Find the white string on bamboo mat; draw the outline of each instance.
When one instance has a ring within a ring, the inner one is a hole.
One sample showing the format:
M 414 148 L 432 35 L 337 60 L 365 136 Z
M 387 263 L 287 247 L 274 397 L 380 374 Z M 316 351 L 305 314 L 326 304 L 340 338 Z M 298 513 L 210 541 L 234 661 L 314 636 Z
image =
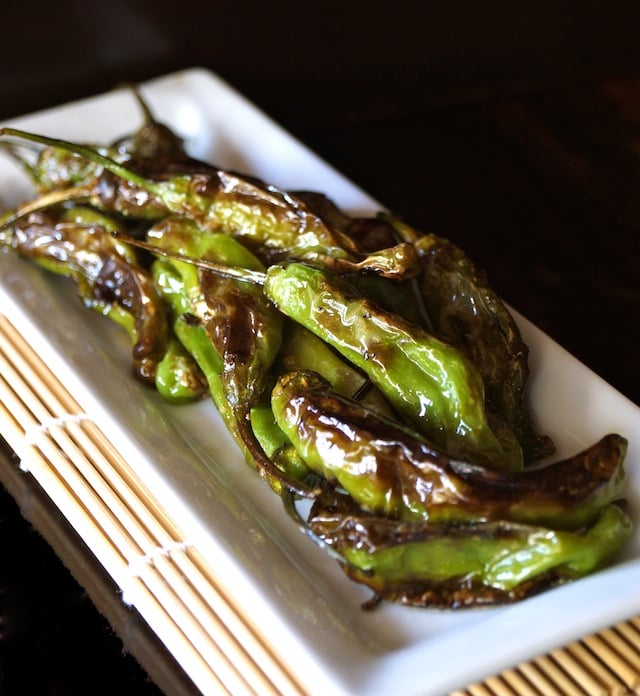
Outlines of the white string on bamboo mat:
M 168 557 L 173 551 L 184 552 L 193 546 L 192 542 L 186 541 L 173 541 L 161 546 L 154 547 L 151 552 L 142 554 L 130 560 L 127 567 L 127 571 L 124 583 L 120 583 L 123 604 L 129 606 L 133 604 L 132 590 L 135 585 L 134 581 L 139 579 L 146 567 L 154 564 L 156 560 L 163 557 Z
M 38 445 L 42 438 L 48 436 L 52 428 L 58 427 L 63 428 L 69 423 L 79 424 L 85 420 L 92 420 L 86 413 L 67 413 L 52 417 L 42 422 L 32 424 L 25 429 L 23 440 L 17 448 L 13 447 L 15 452 L 19 458 L 19 469 L 24 472 L 29 472 L 28 458 L 30 449 Z

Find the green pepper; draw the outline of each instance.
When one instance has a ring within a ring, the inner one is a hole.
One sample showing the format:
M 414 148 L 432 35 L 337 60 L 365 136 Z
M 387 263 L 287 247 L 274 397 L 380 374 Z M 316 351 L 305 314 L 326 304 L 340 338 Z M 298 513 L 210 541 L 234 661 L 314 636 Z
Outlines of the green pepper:
M 344 559 L 344 571 L 354 580 L 371 588 L 376 594 L 371 606 L 381 599 L 416 606 L 456 608 L 512 602 L 553 586 L 587 575 L 600 567 L 614 556 L 630 536 L 632 524 L 626 513 L 616 504 L 606 505 L 590 526 L 578 531 L 560 531 L 547 527 L 499 521 L 458 524 L 402 523 L 360 512 L 347 497 L 332 492 L 321 496 L 314 504 L 309 517 L 311 530 Z
M 174 317 L 173 328 L 176 336 L 201 369 L 207 383 L 210 395 L 225 425 L 240 448 L 247 461 L 258 467 L 253 461 L 253 455 L 247 447 L 239 431 L 235 412 L 226 398 L 222 380 L 223 364 L 222 357 L 215 349 L 200 321 L 191 314 L 189 300 L 184 291 L 184 284 L 177 270 L 170 264 L 163 260 L 157 260 L 152 267 L 153 276 L 172 307 Z M 258 471 L 276 492 L 281 493 L 281 484 L 278 475 L 273 475 L 264 467 Z
M 380 413 L 391 416 L 392 410 L 385 398 L 371 383 L 367 376 L 362 373 L 313 333 L 301 325 L 294 322 L 286 322 L 283 341 L 279 356 L 280 369 L 284 372 L 315 372 L 324 378 L 339 394 L 357 399 L 360 403 Z
M 381 413 L 390 414 L 390 407 L 379 391 L 372 386 L 368 379 L 313 334 L 300 325 L 286 321 L 283 334 L 283 342 L 278 358 L 278 370 L 315 370 L 331 383 L 340 393 L 358 398 L 361 402 Z M 311 480 L 312 471 L 291 441 L 277 423 L 270 400 L 253 409 L 251 418 L 254 431 L 266 452 L 286 471 L 296 472 L 296 478 L 303 480 Z
M 302 495 L 310 495 L 309 490 L 276 467 L 272 459 L 266 454 L 251 425 L 251 413 L 261 402 L 270 379 L 270 369 L 280 348 L 282 318 L 255 285 L 228 278 L 199 269 L 191 264 L 162 261 L 154 262 L 153 274 L 174 309 L 175 323 L 174 330 L 187 350 L 200 366 L 209 384 L 211 395 L 224 421 L 248 459 L 275 489 L 283 485 Z M 230 264 L 261 269 L 260 262 L 236 240 L 224 234 L 210 234 L 200 231 L 191 221 L 180 218 L 167 218 L 147 232 L 157 246 L 198 258 L 208 258 L 222 264 Z
M 143 124 L 131 134 L 120 138 L 113 142 L 105 152 L 106 155 L 112 154 L 120 161 L 127 161 L 131 159 L 161 160 L 179 162 L 190 159 L 185 149 L 183 139 L 175 133 L 173 129 L 158 121 L 139 91 L 135 86 L 131 86 L 131 91 L 143 116 Z
M 603 507 L 618 496 L 625 478 L 623 465 L 627 441 L 613 433 L 573 457 L 537 469 L 514 473 L 496 470 L 453 460 L 420 437 L 392 420 L 333 390 L 327 382 L 314 373 L 295 372 L 280 377 L 272 393 L 272 408 L 277 423 L 311 469 L 344 490 L 365 510 L 391 519 L 439 522 L 504 519 L 524 523 L 552 525 L 556 528 L 575 529 L 590 522 Z
M 523 450 L 526 461 L 550 453 L 550 440 L 535 433 L 524 404 L 527 355 L 513 321 L 474 265 L 447 240 L 420 234 L 389 219 L 351 219 L 320 195 L 287 193 L 258 180 L 188 160 L 178 139 L 166 141 L 152 128 L 100 150 L 6 129 L 0 133 L 46 144 L 55 166 L 42 184 L 55 189 L 0 218 L 0 232 L 33 224 L 44 207 L 81 200 L 140 221 L 162 221 L 149 231 L 150 249 L 173 260 L 153 263 L 153 276 L 171 308 L 171 320 L 160 360 L 156 355 L 155 384 L 171 398 L 181 400 L 189 362 L 196 364 L 224 421 L 246 457 L 293 512 L 295 495 L 317 497 L 319 478 L 324 492 L 313 506 L 305 531 L 340 560 L 346 573 L 373 589 L 376 598 L 423 606 L 462 606 L 512 601 L 595 570 L 628 539 L 632 522 L 613 501 L 621 490 L 626 440 L 613 434 L 568 460 L 522 472 Z M 139 341 L 138 327 L 126 299 L 103 307 Z M 42 261 L 53 270 L 70 274 L 59 256 Z M 135 262 L 130 248 L 115 239 L 116 254 Z M 71 274 L 81 286 L 88 278 L 89 266 Z M 287 335 L 282 343 L 283 315 L 287 315 Z M 498 347 L 495 360 L 487 353 L 494 342 Z M 125 238 L 120 227 L 113 227 L 115 237 Z M 420 302 L 412 303 L 417 282 Z
M 265 184 L 257 179 L 218 169 L 211 172 L 194 174 L 178 174 L 161 181 L 149 178 L 104 155 L 91 147 L 26 132 L 11 128 L 2 128 L 0 135 L 9 135 L 64 150 L 83 157 L 118 177 L 142 198 L 152 197 L 166 209 L 156 217 L 162 217 L 167 211 L 191 219 L 203 230 L 233 230 L 244 241 L 249 240 L 253 247 L 261 246 L 278 250 L 294 247 L 312 252 L 329 249 L 340 255 L 347 256 L 342 246 L 351 247 L 349 240 L 341 235 L 337 236 L 301 202 L 276 188 Z M 149 215 L 144 217 L 155 217 L 153 210 Z M 97 191 L 98 197 L 103 194 Z
M 294 195 L 252 177 L 209 167 L 178 167 L 178 173 L 173 173 L 166 168 L 156 173 L 118 161 L 91 147 L 5 127 L 0 133 L 39 143 L 83 157 L 96 166 L 104 169 L 106 173 L 85 185 L 68 189 L 69 199 L 88 199 L 96 206 L 148 220 L 158 220 L 170 212 L 190 219 L 203 230 L 224 232 L 235 236 L 254 251 L 266 263 L 285 258 L 302 258 L 331 268 L 335 271 L 355 273 L 364 270 L 391 278 L 411 277 L 419 272 L 418 256 L 412 244 L 401 242 L 386 249 L 378 249 L 364 257 L 351 237 L 327 225 Z
M 423 234 L 394 218 L 386 217 L 405 241 L 413 244 L 421 259 L 422 269 L 417 282 L 433 333 L 444 341 L 457 347 L 480 371 L 485 385 L 487 406 L 506 422 L 521 443 L 526 463 L 551 455 L 555 447 L 550 438 L 536 432 L 524 398 L 529 375 L 528 362 L 528 348 L 512 315 L 490 284 L 486 274 L 458 247 L 449 240 L 432 234 Z
M 265 273 L 233 267 L 199 264 L 197 257 L 187 254 L 181 257 L 175 251 L 168 254 L 196 266 L 201 265 L 216 274 L 263 285 L 265 294 L 286 315 L 312 331 L 357 367 L 363 370 L 389 401 L 412 425 L 453 456 L 489 464 L 498 468 L 520 469 L 522 465 L 522 450 L 514 435 L 504 423 L 491 418 L 484 409 L 484 386 L 477 370 L 459 351 L 428 334 L 421 326 L 412 324 L 393 312 L 386 311 L 363 296 L 355 286 L 325 270 L 298 263 L 271 265 Z M 161 252 L 152 245 L 144 248 Z
M 127 331 L 133 342 L 133 359 L 134 373 L 143 381 L 154 384 L 158 363 L 164 357 L 170 337 L 165 304 L 149 274 L 139 265 L 133 250 L 112 236 L 112 231 L 121 229 L 115 220 L 88 208 L 72 208 L 67 210 L 36 213 L 22 219 L 0 233 L 0 246 L 6 246 L 50 271 L 73 279 L 85 306 L 110 318 Z
M 190 402 L 203 398 L 207 393 L 208 385 L 200 368 L 178 339 L 173 334 L 169 340 L 165 354 L 157 366 L 155 381 L 156 388 L 160 395 L 166 400 L 177 404 Z
M 365 373 L 409 424 L 453 457 L 467 459 L 491 466 L 516 470 L 522 467 L 521 447 L 508 431 L 501 431 L 502 442 L 490 427 L 485 410 L 483 381 L 477 370 L 460 352 L 395 314 L 385 311 L 357 292 L 341 278 L 303 264 L 293 263 L 268 267 L 263 291 L 283 313 L 312 331 Z
M 131 89 L 143 116 L 143 122 L 140 128 L 108 145 L 88 145 L 103 155 L 122 163 L 143 160 L 167 163 L 185 162 L 189 160 L 184 148 L 184 142 L 173 130 L 156 120 L 148 105 L 136 88 Z M 32 161 L 22 153 L 20 148 L 5 142 L 4 147 L 13 158 L 27 173 L 33 184 L 40 193 L 70 187 L 90 185 L 99 178 L 102 167 L 82 156 L 71 152 L 66 148 L 55 145 L 49 145 L 41 149 Z
M 318 486 L 318 478 L 304 460 L 276 422 L 271 406 L 267 400 L 251 409 L 251 425 L 256 438 L 267 456 L 272 459 L 277 467 L 292 479 L 313 488 Z M 277 491 L 282 494 L 282 490 Z
M 370 217 L 352 217 L 339 208 L 327 195 L 320 191 L 294 191 L 293 195 L 304 202 L 310 210 L 324 221 L 326 225 L 339 231 L 350 238 L 361 253 L 369 253 L 392 247 L 398 243 L 398 234 L 393 225 L 380 216 Z

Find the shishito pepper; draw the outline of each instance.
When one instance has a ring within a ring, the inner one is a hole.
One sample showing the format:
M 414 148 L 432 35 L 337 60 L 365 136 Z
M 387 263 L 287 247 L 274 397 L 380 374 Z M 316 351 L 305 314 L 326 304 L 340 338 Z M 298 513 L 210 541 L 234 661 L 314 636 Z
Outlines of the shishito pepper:
M 208 384 L 199 366 L 194 360 L 193 356 L 187 351 L 176 336 L 171 334 L 164 357 L 160 360 L 157 366 L 155 380 L 155 386 L 158 392 L 165 400 L 177 404 L 186 403 L 205 398 L 208 392 Z
M 243 238 L 249 236 L 254 245 L 274 246 L 281 248 L 296 245 L 301 249 L 314 250 L 349 245 L 348 240 L 341 238 L 338 245 L 331 230 L 303 204 L 289 198 L 286 193 L 252 178 L 220 170 L 208 175 L 175 175 L 164 181 L 156 181 L 134 171 L 88 146 L 55 139 L 10 128 L 3 128 L 1 133 L 50 146 L 79 155 L 109 171 L 116 176 L 155 197 L 166 206 L 166 210 L 193 220 L 202 229 L 211 230 L 223 227 L 232 228 Z
M 252 177 L 212 167 L 177 166 L 177 174 L 170 167 L 148 168 L 142 159 L 134 166 L 118 161 L 91 147 L 10 128 L 2 128 L 0 136 L 14 136 L 84 157 L 105 172 L 83 185 L 66 189 L 69 199 L 83 199 L 110 212 L 115 211 L 147 220 L 159 220 L 170 212 L 194 221 L 202 230 L 223 232 L 236 236 L 266 263 L 285 258 L 300 258 L 325 265 L 337 272 L 357 273 L 363 270 L 392 278 L 411 277 L 419 271 L 418 256 L 412 244 L 401 242 L 390 247 L 363 254 L 353 238 L 325 224 L 303 201 L 292 194 Z M 65 191 L 56 191 L 50 200 L 58 202 L 64 199 Z
M 430 233 L 422 233 L 391 215 L 381 214 L 373 218 L 353 218 L 344 213 L 325 195 L 313 192 L 299 192 L 299 196 L 324 220 L 347 235 L 358 240 L 358 244 L 371 251 L 389 246 L 398 238 L 411 245 L 420 258 L 420 270 L 410 287 L 416 294 L 401 306 L 395 301 L 392 310 L 405 316 L 415 323 L 420 323 L 437 337 L 461 350 L 478 368 L 484 381 L 488 409 L 495 411 L 514 433 L 522 446 L 524 459 L 526 463 L 551 455 L 554 448 L 550 438 L 537 432 L 525 402 L 525 391 L 529 374 L 527 361 L 528 351 L 513 316 L 492 287 L 485 273 L 458 247 L 449 240 Z M 399 294 L 397 283 L 381 285 L 382 293 L 366 278 L 368 293 L 384 303 L 392 293 Z
M 442 268 L 427 236 L 389 245 L 375 242 L 386 237 L 390 226 L 354 223 L 323 203 L 319 206 L 250 178 L 211 168 L 155 160 L 124 165 L 83 147 L 3 128 L 0 134 L 26 137 L 88 158 L 96 167 L 63 189 L 18 209 L 0 223 L 9 224 L 28 213 L 68 200 L 87 200 L 104 209 L 152 221 L 176 211 L 205 229 L 239 237 L 267 262 L 301 258 L 320 267 L 318 274 L 299 264 L 264 269 L 236 249 L 190 232 L 183 239 L 175 220 L 152 232 L 152 240 L 181 255 L 240 266 L 237 272 L 215 274 L 179 260 L 155 262 L 156 278 L 173 306 L 175 332 L 203 369 L 214 400 L 243 451 L 285 501 L 293 502 L 293 494 L 307 495 L 308 462 L 328 481 L 326 495 L 314 505 L 309 520 L 313 535 L 338 555 L 351 577 L 370 586 L 379 598 L 419 605 L 455 606 L 510 601 L 594 570 L 629 537 L 630 520 L 611 500 L 620 490 L 625 441 L 613 434 L 572 459 L 545 470 L 521 472 L 521 438 L 527 460 L 545 452 L 541 439 L 532 443 L 518 407 L 526 373 L 482 365 L 482 352 L 492 339 L 486 323 L 467 322 L 465 305 L 441 312 L 437 304 L 442 287 L 423 282 L 422 295 L 434 292 L 434 304 L 416 316 L 402 288 L 391 307 L 385 301 L 387 285 L 377 283 L 378 301 L 369 301 L 367 272 L 400 280 Z M 350 374 L 322 356 L 309 360 L 302 344 L 283 354 L 265 327 L 264 298 L 272 300 L 306 330 L 315 330 L 317 345 L 334 348 L 382 389 L 410 427 L 424 429 L 425 437 L 348 399 Z M 319 367 L 344 393 L 338 400 L 298 374 L 280 379 L 270 405 L 264 397 L 270 381 L 261 370 L 274 363 L 274 352 L 297 369 Z M 445 256 L 459 290 L 469 280 L 480 295 L 468 297 L 491 316 L 490 300 L 473 268 L 457 255 Z M 517 357 L 517 342 L 507 337 L 508 350 L 495 361 Z M 468 349 L 466 331 L 483 347 L 476 353 Z M 331 488 L 336 481 L 353 495 L 348 498 Z M 351 273 L 357 283 L 339 281 L 338 273 Z M 180 355 L 168 347 L 165 366 Z M 131 140 L 115 158 L 128 159 Z M 313 416 L 296 418 L 306 403 Z M 320 457 L 320 442 L 331 449 L 327 458 Z M 500 379 L 515 379 L 502 393 Z M 266 283 L 263 298 L 252 285 Z M 463 330 L 446 333 L 457 321 Z M 417 326 L 426 318 L 429 334 Z M 493 380 L 485 394 L 482 379 Z
M 504 427 L 498 434 L 490 427 L 485 409 L 483 381 L 477 370 L 460 352 L 395 314 L 384 310 L 353 289 L 346 281 L 323 270 L 298 263 L 269 266 L 265 279 L 264 292 L 282 312 L 314 333 L 338 351 L 349 361 L 364 371 L 397 411 L 417 430 L 451 456 L 487 464 L 494 467 L 517 470 L 523 466 L 521 449 L 515 437 Z
M 392 519 L 407 521 L 422 520 L 434 523 L 503 519 L 523 523 L 551 525 L 555 528 L 576 529 L 594 519 L 604 505 L 616 500 L 624 481 L 624 459 L 627 443 L 621 436 L 612 433 L 573 457 L 538 469 L 515 473 L 495 470 L 454 460 L 390 418 L 338 393 L 323 379 L 314 373 L 294 372 L 281 376 L 272 393 L 272 408 L 276 421 L 308 465 L 331 483 L 344 489 L 364 510 Z
M 185 151 L 183 139 L 166 125 L 157 121 L 148 105 L 138 90 L 134 88 L 132 94 L 136 100 L 143 116 L 143 123 L 136 131 L 119 138 L 109 145 L 91 146 L 103 155 L 122 163 L 144 161 L 148 167 L 150 162 L 155 163 L 156 168 L 161 164 L 174 166 L 178 163 L 194 162 Z M 39 193 L 76 186 L 85 186 L 95 183 L 99 178 L 103 170 L 102 166 L 57 145 L 49 145 L 43 148 L 35 155 L 31 153 L 23 153 L 20 147 L 4 142 L 3 147 L 24 170 Z
M 344 396 L 351 397 L 377 412 L 391 416 L 392 410 L 381 392 L 373 386 L 368 377 L 355 367 L 309 330 L 296 322 L 286 322 L 283 334 L 283 342 L 279 355 L 279 369 L 283 372 L 315 372 L 328 382 L 335 391 Z
M 488 407 L 496 412 L 514 432 L 522 446 L 525 463 L 551 455 L 554 449 L 551 439 L 535 430 L 525 399 L 525 393 L 529 375 L 528 360 L 528 348 L 511 313 L 491 285 L 485 272 L 451 241 L 431 233 L 421 233 L 396 218 L 384 217 L 404 240 L 412 244 L 421 258 L 421 271 L 416 281 L 433 333 L 444 341 L 455 346 L 476 365 L 484 381 Z
M 304 485 L 276 467 L 256 437 L 252 428 L 251 413 L 261 402 L 270 380 L 270 369 L 277 355 L 281 342 L 282 318 L 255 285 L 202 270 L 191 264 L 177 261 L 157 261 L 154 265 L 154 276 L 174 309 L 174 330 L 187 350 L 200 366 L 208 382 L 213 400 L 228 428 L 244 452 L 246 457 L 276 490 L 283 485 L 302 495 L 311 494 Z M 195 258 L 208 258 L 219 263 L 261 269 L 260 262 L 238 242 L 228 235 L 203 233 L 191 221 L 180 218 L 167 218 L 148 231 L 148 237 L 159 247 Z
M 3 142 L 3 146 L 25 170 L 39 193 L 38 198 L 26 202 L 0 219 L 0 225 L 7 225 L 30 213 L 63 203 L 84 203 L 110 214 L 114 213 L 140 221 L 156 221 L 171 212 L 159 198 L 126 179 L 118 179 L 103 167 L 101 163 L 70 150 L 62 141 L 47 138 L 47 144 L 39 153 L 34 163 L 30 162 L 13 143 Z M 93 148 L 88 145 L 79 146 L 83 151 L 92 152 L 105 161 L 127 166 L 133 177 L 162 179 L 180 172 L 182 176 L 213 172 L 213 166 L 189 157 L 184 150 L 182 140 L 167 127 L 154 121 L 147 121 L 138 131 L 110 145 Z
M 207 389 L 199 369 L 181 347 L 171 332 L 167 320 L 167 308 L 149 273 L 139 262 L 133 249 L 114 238 L 113 233 L 122 229 L 117 221 L 90 208 L 76 207 L 35 213 L 0 231 L 0 247 L 6 246 L 51 272 L 74 280 L 85 307 L 108 317 L 127 331 L 133 344 L 132 356 L 134 373 L 144 382 L 155 386 L 165 399 L 177 402 L 198 399 Z
M 632 521 L 616 503 L 604 506 L 590 526 L 576 531 L 560 531 L 545 526 L 529 525 L 507 521 L 473 522 L 460 524 L 404 523 L 364 514 L 348 497 L 328 491 L 315 502 L 309 517 L 312 532 L 344 559 L 343 569 L 348 576 L 374 590 L 374 599 L 365 606 L 373 606 L 382 599 L 407 605 L 455 608 L 507 603 L 519 600 L 557 584 L 578 578 L 597 570 L 620 550 L 632 532 Z
M 308 465 L 279 426 L 274 416 L 269 399 L 266 399 L 251 409 L 250 419 L 253 432 L 265 453 L 274 463 L 281 470 L 291 479 L 307 487 L 311 490 L 319 491 L 320 478 Z M 279 486 L 274 489 L 281 495 L 295 492 L 290 489 Z
M 71 278 L 76 282 L 79 294 L 85 306 L 107 316 L 126 329 L 134 343 L 133 353 L 134 373 L 144 381 L 153 384 L 158 363 L 165 355 L 170 335 L 167 322 L 166 307 L 149 274 L 140 266 L 132 249 L 114 238 L 110 232 L 120 227 L 114 220 L 87 208 L 73 208 L 69 210 L 32 214 L 0 232 L 0 245 L 14 249 L 20 255 L 28 258 L 51 272 Z
M 381 307 L 360 292 L 356 286 L 326 270 L 299 263 L 271 265 L 265 272 L 244 269 L 240 266 L 228 267 L 215 263 L 210 266 L 185 252 L 181 262 L 209 269 L 215 275 L 225 275 L 262 286 L 266 297 L 283 313 L 315 334 L 365 373 L 395 409 L 416 429 L 451 456 L 481 463 L 497 468 L 517 470 L 522 468 L 522 450 L 515 436 L 501 420 L 491 419 L 485 410 L 483 381 L 475 366 L 453 347 L 435 338 L 422 328 Z M 168 253 L 152 245 L 147 249 Z M 173 249 L 168 255 L 176 256 Z

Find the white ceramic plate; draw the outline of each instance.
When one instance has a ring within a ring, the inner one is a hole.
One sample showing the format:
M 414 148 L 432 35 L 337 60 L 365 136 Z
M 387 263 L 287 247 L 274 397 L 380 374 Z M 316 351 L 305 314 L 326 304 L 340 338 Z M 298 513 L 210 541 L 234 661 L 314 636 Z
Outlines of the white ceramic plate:
M 0 308 L 48 360 L 71 392 L 136 469 L 156 497 L 249 609 L 252 617 L 280 653 L 286 656 L 311 694 L 381 694 L 439 696 L 640 612 L 640 531 L 635 534 L 616 564 L 598 573 L 509 607 L 457 612 L 421 610 L 385 605 L 370 613 L 359 608 L 370 592 L 348 580 L 333 561 L 299 532 L 282 511 L 279 501 L 245 464 L 209 402 L 182 407 L 169 406 L 130 377 L 130 346 L 123 332 L 82 307 L 71 284 L 47 274 L 7 254 L 0 254 Z M 324 191 L 349 212 L 378 211 L 377 203 L 291 137 L 210 72 L 195 69 L 149 81 L 142 90 L 156 115 L 180 133 L 194 156 L 257 175 L 281 187 Z M 558 457 L 576 452 L 609 432 L 619 432 L 630 440 L 627 463 L 629 477 L 626 491 L 638 529 L 640 501 L 640 410 L 524 319 L 517 316 L 531 352 L 530 398 L 541 429 L 551 435 L 558 445 Z M 78 141 L 108 141 L 134 130 L 141 121 L 137 105 L 128 91 L 117 91 L 12 121 L 13 126 Z M 29 185 L 14 164 L 0 159 L 0 207 L 4 209 L 31 195 Z

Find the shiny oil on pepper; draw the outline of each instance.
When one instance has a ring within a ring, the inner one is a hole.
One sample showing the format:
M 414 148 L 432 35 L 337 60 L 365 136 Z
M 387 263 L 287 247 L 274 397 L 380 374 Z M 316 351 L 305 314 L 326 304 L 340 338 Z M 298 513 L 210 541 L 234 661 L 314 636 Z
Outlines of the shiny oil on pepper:
M 357 292 L 343 280 L 323 270 L 298 263 L 269 266 L 264 287 L 265 293 L 282 312 L 314 333 L 363 371 L 409 424 L 453 457 L 482 462 L 495 467 L 516 470 L 522 468 L 522 451 L 514 436 L 507 432 L 501 442 L 490 427 L 485 409 L 483 381 L 477 370 L 460 352 L 395 314 L 385 311 Z

